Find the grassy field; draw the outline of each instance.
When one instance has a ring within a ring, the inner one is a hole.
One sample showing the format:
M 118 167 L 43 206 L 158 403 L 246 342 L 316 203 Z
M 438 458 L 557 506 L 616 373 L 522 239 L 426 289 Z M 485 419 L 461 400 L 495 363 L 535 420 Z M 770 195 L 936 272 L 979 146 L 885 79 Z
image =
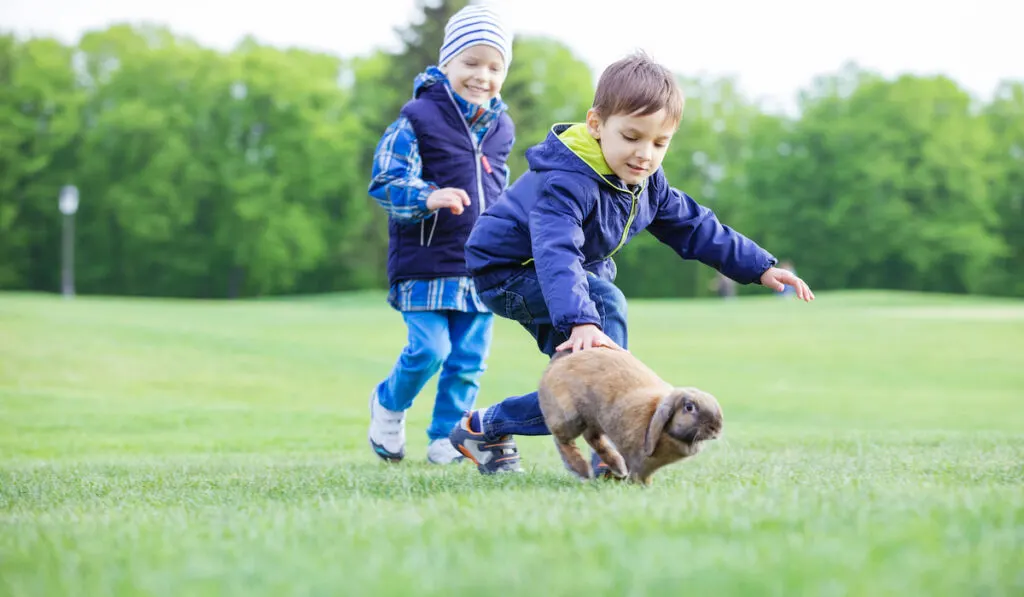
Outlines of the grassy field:
M 526 475 L 482 478 L 470 464 L 438 469 L 425 463 L 426 425 L 434 386 L 422 394 L 410 413 L 408 459 L 396 467 L 378 462 L 366 444 L 367 394 L 387 372 L 404 341 L 404 327 L 379 294 L 336 296 L 307 300 L 220 303 L 0 294 L 0 594 L 5 595 L 568 595 L 1024 595 L 1024 302 L 864 292 L 821 294 L 812 305 L 761 297 L 732 301 L 635 301 L 630 312 L 632 351 L 671 381 L 715 392 L 726 412 L 725 436 L 694 460 L 664 468 L 649 489 L 613 483 L 579 484 L 563 470 L 549 438 L 520 438 Z M 546 361 L 516 325 L 499 320 L 480 404 L 532 389 Z

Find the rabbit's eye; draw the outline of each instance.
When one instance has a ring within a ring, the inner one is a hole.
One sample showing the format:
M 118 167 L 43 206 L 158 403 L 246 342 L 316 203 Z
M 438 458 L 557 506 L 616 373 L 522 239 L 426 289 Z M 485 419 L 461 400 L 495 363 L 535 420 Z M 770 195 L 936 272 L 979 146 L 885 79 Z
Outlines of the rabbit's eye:
M 685 412 L 689 413 L 693 413 L 696 409 L 695 405 L 692 403 L 686 403 L 684 407 Z

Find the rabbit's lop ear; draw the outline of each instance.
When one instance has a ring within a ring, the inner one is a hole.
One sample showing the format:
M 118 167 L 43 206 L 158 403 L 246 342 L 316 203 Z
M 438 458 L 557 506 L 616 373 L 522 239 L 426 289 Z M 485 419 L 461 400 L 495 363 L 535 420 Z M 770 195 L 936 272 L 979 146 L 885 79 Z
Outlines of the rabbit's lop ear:
M 673 415 L 682 405 L 687 396 L 686 391 L 677 389 L 671 391 L 661 398 L 649 424 L 645 437 L 644 448 L 646 456 L 650 457 L 653 453 L 666 424 Z

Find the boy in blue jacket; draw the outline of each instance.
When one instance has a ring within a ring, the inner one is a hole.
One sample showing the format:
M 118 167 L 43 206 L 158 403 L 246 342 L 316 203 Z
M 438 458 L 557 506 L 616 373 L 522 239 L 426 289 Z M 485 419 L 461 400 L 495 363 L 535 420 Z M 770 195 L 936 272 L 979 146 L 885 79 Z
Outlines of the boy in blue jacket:
M 389 214 L 389 246 L 387 270 L 390 287 L 388 303 L 401 314 L 408 329 L 408 341 L 387 378 L 378 383 L 370 393 L 369 445 L 377 456 L 392 463 L 405 458 L 405 414 L 428 380 L 440 370 L 432 420 L 428 429 L 427 460 L 436 464 L 455 463 L 464 457 L 450 445 L 449 432 L 466 410 L 473 408 L 491 339 L 493 315 L 480 300 L 465 265 L 464 244 L 479 215 L 507 187 L 507 163 L 516 130 L 499 95 L 511 60 L 513 37 L 492 9 L 474 4 L 459 11 L 448 21 L 438 63 L 416 77 L 413 96 L 377 143 L 369 192 Z
M 467 265 L 483 301 L 493 312 L 520 323 L 535 339 L 540 350 L 549 357 L 562 350 L 583 350 L 600 346 L 627 349 L 626 299 L 614 284 L 615 266 L 612 257 L 636 235 L 646 229 L 685 259 L 697 259 L 741 284 L 759 283 L 776 291 L 793 285 L 799 298 L 808 301 L 815 297 L 807 285 L 792 273 L 774 266 L 778 260 L 751 240 L 720 222 L 712 211 L 670 186 L 660 166 L 682 116 L 684 98 L 671 72 L 640 53 L 610 65 L 599 78 L 594 103 L 583 124 L 555 124 L 544 141 L 526 151 L 529 168 L 478 221 L 466 244 Z M 536 391 L 467 413 L 450 433 L 451 443 L 485 474 L 522 470 L 513 435 L 548 435 Z M 594 452 L 591 461 L 597 475 L 609 474 Z

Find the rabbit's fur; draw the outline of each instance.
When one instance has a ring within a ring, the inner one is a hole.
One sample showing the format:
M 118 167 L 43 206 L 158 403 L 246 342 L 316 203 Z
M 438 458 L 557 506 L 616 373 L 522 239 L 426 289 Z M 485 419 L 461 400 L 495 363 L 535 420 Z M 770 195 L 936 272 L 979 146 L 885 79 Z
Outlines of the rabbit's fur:
M 664 466 L 696 454 L 703 448 L 703 442 L 718 438 L 723 426 L 723 414 L 715 396 L 692 387 L 672 387 L 628 351 L 607 348 L 593 348 L 574 353 L 568 351 L 554 355 L 543 375 L 539 387 L 539 401 L 545 420 L 566 465 L 584 480 L 592 477 L 592 470 L 574 442 L 580 434 L 617 476 L 649 486 L 653 472 Z

